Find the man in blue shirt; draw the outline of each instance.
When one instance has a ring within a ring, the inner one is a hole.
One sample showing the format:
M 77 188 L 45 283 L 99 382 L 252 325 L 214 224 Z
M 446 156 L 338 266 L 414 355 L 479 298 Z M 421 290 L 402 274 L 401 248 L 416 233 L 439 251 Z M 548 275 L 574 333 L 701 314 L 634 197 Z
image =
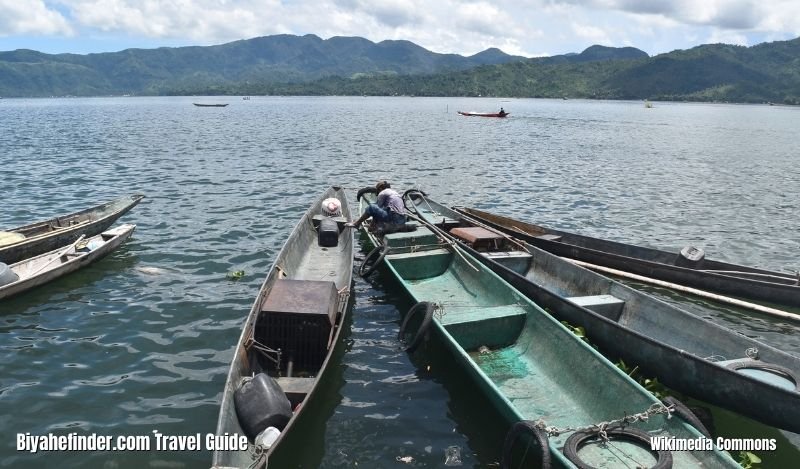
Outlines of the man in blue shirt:
M 406 223 L 405 207 L 401 195 L 391 188 L 388 181 L 381 181 L 376 184 L 376 189 L 378 193 L 376 203 L 369 205 L 360 218 L 353 223 L 348 223 L 347 226 L 358 228 L 367 219 L 371 217 L 374 222 L 386 224 L 402 224 Z

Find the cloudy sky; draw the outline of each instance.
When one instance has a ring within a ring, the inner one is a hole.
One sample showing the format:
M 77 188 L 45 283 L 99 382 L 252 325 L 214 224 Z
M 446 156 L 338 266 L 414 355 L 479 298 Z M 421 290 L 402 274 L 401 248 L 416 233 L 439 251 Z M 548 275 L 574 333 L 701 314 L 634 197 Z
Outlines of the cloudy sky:
M 702 44 L 719 42 L 748 45 L 769 41 L 793 39 L 800 36 L 800 0 L 0 0 L 0 51 L 24 48 L 50 53 L 86 53 L 166 46 L 209 45 L 273 34 L 315 34 L 326 39 L 333 36 L 361 36 L 376 42 L 386 39 L 409 40 L 435 52 L 470 55 L 495 46 L 509 53 L 532 57 L 581 51 L 592 44 L 637 47 L 652 55 Z

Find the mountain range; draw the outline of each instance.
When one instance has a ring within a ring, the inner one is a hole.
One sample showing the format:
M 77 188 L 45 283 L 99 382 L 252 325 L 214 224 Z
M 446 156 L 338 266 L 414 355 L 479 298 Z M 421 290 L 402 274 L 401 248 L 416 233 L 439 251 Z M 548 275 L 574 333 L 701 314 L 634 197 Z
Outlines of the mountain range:
M 620 99 L 654 99 L 711 101 L 800 103 L 800 39 L 761 44 L 753 47 L 711 44 L 650 57 L 638 48 L 593 46 L 580 53 L 534 58 L 509 55 L 495 47 L 471 56 L 434 53 L 408 41 L 384 41 L 376 43 L 360 37 L 335 37 L 325 40 L 315 36 L 274 35 L 212 46 L 125 50 L 118 52 L 82 55 L 74 54 L 46 54 L 30 50 L 0 52 L 0 96 L 55 96 L 240 94 L 371 95 L 552 97 Z

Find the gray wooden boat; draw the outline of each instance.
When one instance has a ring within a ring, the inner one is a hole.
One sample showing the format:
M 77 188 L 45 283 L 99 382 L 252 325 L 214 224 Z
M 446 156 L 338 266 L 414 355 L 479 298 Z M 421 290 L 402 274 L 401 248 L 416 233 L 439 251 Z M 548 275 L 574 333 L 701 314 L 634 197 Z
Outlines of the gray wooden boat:
M 67 245 L 73 242 L 82 235 L 89 237 L 99 234 L 112 225 L 115 221 L 134 207 L 143 199 L 144 195 L 130 195 L 85 210 L 11 229 L 0 231 L 0 262 L 11 264 Z
M 737 297 L 796 307 L 800 307 L 800 274 L 773 271 L 706 259 L 703 251 L 689 246 L 676 253 L 589 237 L 523 222 L 472 208 L 459 208 L 455 209 L 553 254 L 673 283 Z
M 75 242 L 50 252 L 27 259 L 11 265 L 0 263 L 0 299 L 7 298 L 51 281 L 88 265 L 100 259 L 113 251 L 132 235 L 136 226 L 128 223 L 110 229 L 92 237 L 86 238 L 82 236 Z
M 740 413 L 767 424 L 800 433 L 800 358 L 794 356 L 699 317 L 521 241 L 512 238 L 502 232 L 418 194 L 409 194 L 406 203 L 424 219 L 443 228 L 493 271 L 557 318 L 585 329 L 589 339 L 607 354 L 620 358 L 674 389 L 697 398 Z
M 382 253 L 383 264 L 417 303 L 406 315 L 401 326 L 401 336 L 412 335 L 407 351 L 411 351 L 423 341 L 427 333 L 444 344 L 452 355 L 453 363 L 466 371 L 486 398 L 512 427 L 506 438 L 500 467 L 549 467 L 582 468 L 636 467 L 681 468 L 734 468 L 739 466 L 723 451 L 713 448 L 708 451 L 687 451 L 653 450 L 650 439 L 700 439 L 702 434 L 681 418 L 668 418 L 667 407 L 594 349 L 480 262 L 460 244 L 444 239 L 446 235 L 432 224 L 423 225 L 412 231 L 384 227 L 373 233 L 365 223 L 364 230 L 368 240 Z M 375 202 L 375 194 L 363 194 L 362 213 L 366 201 Z M 370 265 L 372 254 L 366 257 L 363 266 Z
M 247 440 L 245 445 L 229 450 L 213 451 L 213 468 L 264 468 L 277 457 L 288 457 L 280 449 L 288 439 L 302 437 L 298 434 L 292 436 L 292 430 L 305 415 L 314 416 L 304 410 L 310 409 L 328 369 L 334 367 L 335 350 L 342 348 L 342 327 L 348 314 L 353 262 L 353 233 L 343 225 L 351 216 L 345 193 L 340 187 L 328 188 L 306 212 L 292 232 L 272 265 L 247 317 L 235 351 L 223 393 L 216 434 L 220 438 L 233 434 Z M 340 202 L 339 209 L 329 203 L 332 197 Z

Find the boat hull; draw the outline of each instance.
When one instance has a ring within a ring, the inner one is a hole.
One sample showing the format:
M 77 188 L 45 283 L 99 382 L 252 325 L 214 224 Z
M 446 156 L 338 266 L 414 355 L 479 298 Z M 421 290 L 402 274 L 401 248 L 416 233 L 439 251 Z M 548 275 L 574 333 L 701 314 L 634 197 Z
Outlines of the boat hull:
M 485 117 L 504 118 L 510 115 L 510 113 L 486 113 L 472 112 L 456 111 L 461 115 L 471 117 Z
M 0 246 L 0 262 L 11 264 L 56 249 L 60 246 L 65 246 L 76 240 L 82 235 L 89 237 L 97 235 L 107 229 L 118 219 L 137 205 L 145 197 L 141 195 L 133 195 L 125 197 L 82 211 L 44 221 L 7 230 L 7 232 L 24 235 L 25 238 L 17 242 Z
M 575 467 L 563 452 L 568 437 L 575 429 L 637 413 L 658 405 L 658 401 L 596 351 L 580 340 L 565 327 L 456 244 L 435 241 L 443 235 L 427 226 L 420 226 L 415 232 L 386 234 L 382 241 L 367 231 L 367 236 L 372 244 L 384 243 L 390 249 L 383 259 L 387 269 L 414 301 L 436 304 L 432 323 L 433 335 L 442 341 L 509 424 L 522 421 L 536 421 L 564 430 L 550 435 L 546 450 L 561 467 Z M 631 425 L 658 435 L 671 435 L 681 438 L 698 438 L 700 433 L 678 419 L 665 419 L 663 415 L 651 415 L 647 422 L 639 422 Z M 737 467 L 734 461 L 720 451 L 705 452 L 675 452 L 676 467 Z
M 528 252 L 527 265 L 515 271 L 502 264 L 491 254 L 478 252 L 466 244 L 464 248 L 491 270 L 558 319 L 585 330 L 589 339 L 607 354 L 622 359 L 630 366 L 637 366 L 649 376 L 654 376 L 669 387 L 694 397 L 737 412 L 767 424 L 800 433 L 800 394 L 797 389 L 800 372 L 800 359 L 675 307 L 526 243 L 519 246 Z M 419 215 L 431 221 L 444 219 L 457 220 L 463 226 L 481 226 L 479 222 L 430 200 L 418 205 Z M 770 366 L 790 375 L 791 379 L 766 382 L 738 371 L 734 367 L 746 364 Z M 748 350 L 757 350 L 757 363 L 748 359 Z M 593 301 L 590 307 L 581 306 Z
M 344 335 L 343 328 L 351 308 L 350 291 L 352 279 L 353 238 L 352 231 L 343 227 L 344 221 L 349 220 L 351 216 L 345 193 L 341 188 L 330 188 L 308 209 L 290 235 L 271 267 L 243 326 L 242 332 L 235 350 L 222 397 L 216 435 L 246 435 L 237 413 L 234 396 L 243 379 L 261 371 L 267 371 L 256 346 L 259 340 L 259 319 L 262 315 L 262 307 L 276 288 L 276 283 L 286 280 L 301 281 L 331 281 L 338 293 L 335 301 L 336 315 L 325 356 L 311 380 L 305 383 L 297 399 L 300 404 L 293 412 L 290 420 L 277 439 L 269 449 L 256 456 L 252 438 L 248 442 L 248 450 L 214 451 L 212 458 L 212 467 L 266 468 L 272 460 L 291 460 L 291 455 L 282 454 L 281 448 L 289 445 L 283 443 L 295 437 L 292 431 L 314 409 L 318 394 L 328 376 L 332 363 L 341 357 L 341 348 Z M 314 216 L 321 216 L 321 201 L 330 197 L 338 198 L 342 203 L 342 213 L 338 220 L 341 230 L 336 247 L 319 246 Z M 288 395 L 290 391 L 285 381 L 278 377 L 277 381 Z
M 800 278 L 783 273 L 706 259 L 702 261 L 702 269 L 690 268 L 674 264 L 681 261 L 679 254 L 578 235 L 535 225 L 471 208 L 458 208 L 457 210 L 493 227 L 556 255 L 678 284 L 736 297 L 795 307 L 800 307 Z M 772 278 L 777 281 L 762 281 L 755 278 Z M 732 272 L 739 272 L 752 278 L 745 278 Z
M 84 241 L 89 243 L 96 242 L 103 242 L 101 246 L 88 252 L 76 252 L 74 245 L 70 250 L 69 245 L 55 250 L 9 266 L 19 277 L 18 281 L 0 287 L 0 299 L 8 298 L 49 282 L 93 263 L 108 255 L 128 239 L 134 233 L 135 225 L 126 224 L 103 232 Z

